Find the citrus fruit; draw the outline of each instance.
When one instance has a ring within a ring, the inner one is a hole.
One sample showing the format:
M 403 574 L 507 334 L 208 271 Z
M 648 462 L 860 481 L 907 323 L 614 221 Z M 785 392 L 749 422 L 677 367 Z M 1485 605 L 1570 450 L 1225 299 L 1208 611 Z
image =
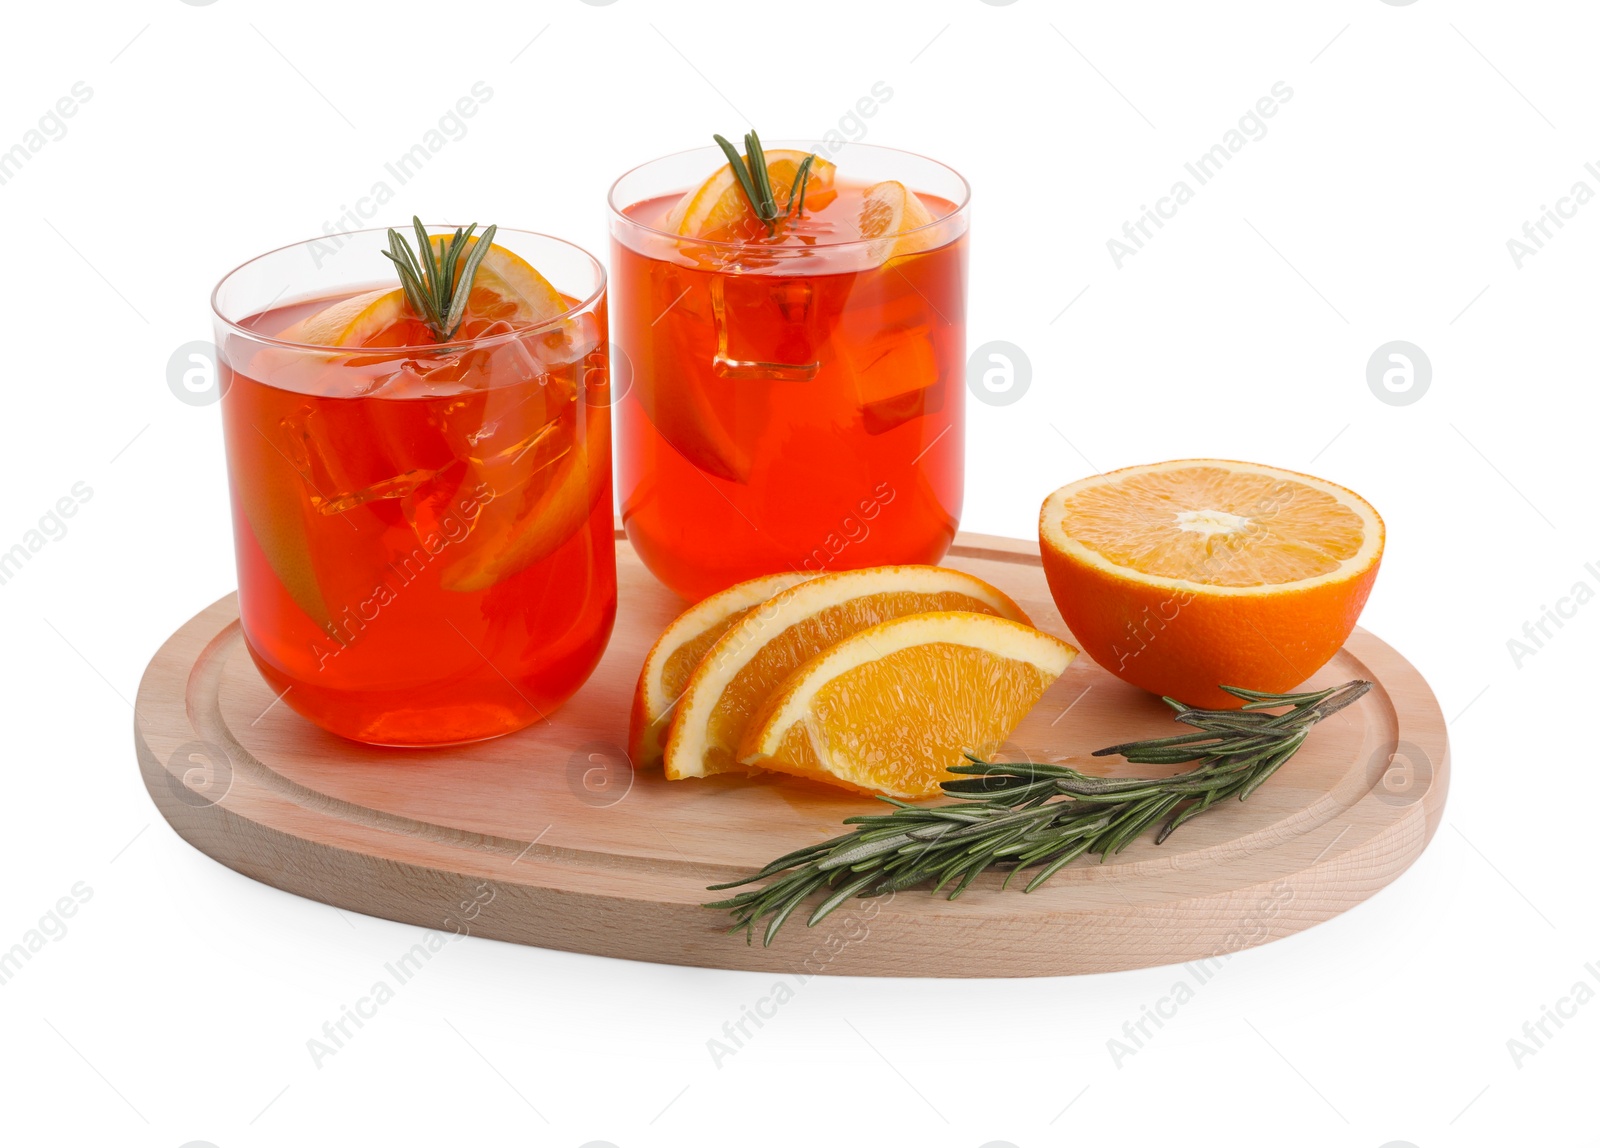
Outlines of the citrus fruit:
M 1113 471 L 1061 487 L 1043 502 L 1040 521 L 1041 558 L 1054 599 L 1074 637 L 1097 663 L 1132 684 L 1201 708 L 1237 708 L 1243 701 L 1218 689 L 1221 684 L 1280 693 L 1306 680 L 1336 653 L 1352 631 L 1376 576 L 1384 544 L 1384 524 L 1372 506 L 1351 491 L 1323 479 L 1267 466 L 1226 460 L 1180 460 Z
M 516 254 L 496 244 L 491 244 L 488 252 L 477 268 L 469 298 L 466 321 L 456 338 L 471 338 L 480 332 L 469 330 L 475 319 L 479 324 L 498 319 L 516 326 L 546 322 L 567 310 L 570 304 L 543 275 Z M 430 236 L 430 243 L 437 251 L 447 248 L 453 237 L 444 235 Z M 481 237 L 469 237 L 461 256 L 463 263 L 474 246 L 481 241 Z
M 933 612 L 900 617 L 873 626 L 837 643 L 801 666 L 757 709 L 740 743 L 741 762 L 850 788 L 904 798 L 935 796 L 967 752 L 987 760 L 1078 653 L 1071 645 L 1020 623 L 991 615 L 963 612 Z
M 736 753 L 751 714 L 800 665 L 837 642 L 890 618 L 933 611 L 966 611 L 995 615 L 1026 623 L 1029 619 L 1009 597 L 979 578 L 951 569 L 929 566 L 894 566 L 824 574 L 788 588 L 729 628 L 704 655 L 686 685 L 671 726 L 665 757 L 665 774 L 670 778 L 696 777 L 743 768 Z
M 683 196 L 668 213 L 666 227 L 677 234 L 696 238 L 725 239 L 760 236 L 766 227 L 758 221 L 730 164 L 724 164 L 700 185 Z M 781 210 L 788 202 L 800 165 L 810 153 L 792 149 L 766 150 L 767 172 L 776 205 Z M 805 192 L 806 208 L 821 208 L 834 197 L 835 165 L 819 156 L 813 159 Z
M 665 735 L 675 707 L 694 670 L 713 643 L 732 626 L 776 594 L 812 576 L 804 572 L 784 572 L 742 582 L 706 598 L 681 614 L 658 638 L 646 658 L 634 693 L 629 726 L 629 757 L 635 768 L 660 765 L 665 747 Z
M 341 300 L 295 323 L 277 336 L 281 340 L 312 346 L 333 347 L 385 347 L 425 345 L 436 341 L 426 325 L 411 311 L 401 287 L 379 288 Z M 566 311 L 569 303 L 528 262 L 499 245 L 491 244 L 474 277 L 465 319 L 453 339 L 465 340 L 481 336 L 490 325 L 522 326 L 544 322 Z M 437 250 L 449 245 L 452 236 L 433 235 L 429 243 Z M 467 242 L 467 251 L 481 239 L 472 236 Z
M 310 540 L 317 528 L 316 515 L 307 498 L 307 483 L 279 446 L 234 412 L 240 407 L 224 406 L 224 418 L 230 421 L 226 458 L 232 497 L 251 528 L 238 533 L 237 544 L 242 548 L 249 546 L 246 535 L 253 541 L 293 603 L 323 632 L 328 632 L 334 612 L 320 583 Z
M 278 335 L 283 340 L 315 346 L 363 346 L 408 318 L 410 313 L 403 290 L 396 288 L 380 288 L 344 299 L 301 320 Z
M 462 489 L 489 492 L 476 511 L 467 540 L 440 571 L 440 586 L 448 591 L 469 592 L 483 590 L 550 556 L 586 523 L 596 501 L 607 493 L 610 462 L 607 410 L 589 406 L 580 442 L 575 420 L 554 421 L 546 425 L 518 457 L 496 463 L 470 460 Z M 514 489 L 505 490 L 503 475 L 520 482 Z
M 871 185 L 865 190 L 859 220 L 861 238 L 873 241 L 869 249 L 873 263 L 923 250 L 928 242 L 929 234 L 918 230 L 935 223 L 933 216 L 917 195 L 898 181 L 888 180 Z
M 721 387 L 708 387 L 702 377 L 704 359 L 711 351 L 698 340 L 698 324 L 664 323 L 652 330 L 646 352 L 652 365 L 647 382 L 632 389 L 629 402 L 637 402 L 645 416 L 666 443 L 664 454 L 669 462 L 675 462 L 667 450 L 709 476 L 742 485 L 748 482 L 754 462 L 753 442 L 758 441 L 763 404 L 727 400 Z M 657 468 L 644 467 L 647 474 Z

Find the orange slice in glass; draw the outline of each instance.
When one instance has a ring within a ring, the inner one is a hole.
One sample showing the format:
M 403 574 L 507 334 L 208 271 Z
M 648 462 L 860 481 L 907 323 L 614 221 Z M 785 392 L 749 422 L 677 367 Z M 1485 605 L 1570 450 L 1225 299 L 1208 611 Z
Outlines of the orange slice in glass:
M 425 345 L 435 341 L 427 327 L 412 313 L 400 286 L 376 289 L 341 300 L 297 322 L 277 336 L 281 340 L 323 347 L 373 347 Z M 544 322 L 567 310 L 568 303 L 553 286 L 527 262 L 502 246 L 491 244 L 474 277 L 466 315 L 453 339 L 458 342 L 477 337 L 494 323 L 520 326 Z M 438 251 L 450 243 L 451 236 L 433 235 L 429 242 Z M 482 240 L 475 236 L 467 241 L 467 250 Z
M 668 213 L 665 228 L 679 235 L 707 239 L 731 240 L 765 235 L 765 226 L 757 220 L 730 164 L 725 164 L 696 188 L 686 193 Z M 767 171 L 776 204 L 781 210 L 787 203 L 801 164 L 812 153 L 791 149 L 775 149 L 766 152 Z M 835 165 L 817 155 L 812 163 L 806 188 L 805 206 L 809 209 L 823 207 L 834 198 Z
M 482 591 L 550 556 L 585 523 L 591 510 L 589 465 L 584 450 L 571 449 L 543 483 L 531 484 L 525 491 L 489 502 L 473 527 L 472 545 L 463 558 L 442 570 L 439 583 L 443 589 L 460 592 Z
M 912 254 L 931 246 L 931 231 L 922 231 L 935 222 L 933 215 L 917 195 L 898 181 L 888 180 L 871 185 L 865 192 L 859 218 L 859 227 L 862 238 L 872 241 L 869 251 L 872 262 L 881 263 L 891 258 Z
M 475 337 L 483 332 L 481 328 L 496 321 L 516 326 L 546 322 L 568 309 L 569 303 L 544 276 L 516 254 L 496 244 L 491 244 L 475 275 L 463 327 L 454 338 L 461 339 Z M 437 251 L 447 246 L 452 237 L 443 235 L 430 236 L 430 242 Z M 474 237 L 468 240 L 463 258 L 482 239 Z
M 229 423 L 227 459 L 231 495 L 244 516 L 255 544 L 293 603 L 323 632 L 329 632 L 332 614 L 320 582 L 310 544 L 316 513 L 312 508 L 306 477 L 297 471 L 283 450 L 232 406 L 224 404 L 224 417 Z M 249 545 L 242 536 L 237 545 Z
M 665 758 L 665 774 L 673 780 L 744 769 L 737 752 L 752 714 L 802 664 L 837 642 L 890 618 L 933 611 L 964 611 L 989 614 L 1027 623 L 1027 617 L 1009 597 L 981 579 L 952 569 L 928 566 L 893 566 L 825 574 L 788 588 L 735 624 L 708 650 L 687 682 L 670 729 Z
M 1021 623 L 985 614 L 937 611 L 896 618 L 856 633 L 800 666 L 754 713 L 739 748 L 740 762 L 853 789 L 903 798 L 935 796 L 967 753 L 987 760 L 1078 653 L 1072 646 Z
M 282 332 L 278 337 L 284 340 L 315 346 L 368 346 L 410 318 L 410 313 L 403 291 L 398 288 L 380 288 L 344 299 L 305 318 Z

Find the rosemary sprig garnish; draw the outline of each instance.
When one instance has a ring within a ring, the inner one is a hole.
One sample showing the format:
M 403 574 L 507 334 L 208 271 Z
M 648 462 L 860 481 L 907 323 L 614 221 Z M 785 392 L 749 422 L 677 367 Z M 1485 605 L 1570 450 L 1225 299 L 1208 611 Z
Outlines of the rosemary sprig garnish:
M 756 132 L 752 130 L 744 136 L 745 153 L 742 157 L 733 145 L 718 133 L 713 138 L 728 158 L 734 176 L 757 218 L 765 225 L 769 236 L 775 233 L 777 222 L 791 214 L 803 214 L 805 195 L 815 154 L 807 155 L 800 163 L 783 209 L 779 211 L 769 174 L 765 154 Z
M 464 318 L 476 272 L 488 252 L 497 228 L 491 224 L 476 243 L 470 241 L 477 224 L 473 223 L 465 229 L 457 228 L 450 242 L 435 248 L 419 218 L 414 216 L 413 224 L 417 240 L 417 253 L 413 252 L 405 238 L 392 227 L 388 231 L 389 248 L 382 253 L 395 264 L 408 302 L 418 318 L 428 326 L 436 341 L 447 342 L 456 334 Z
M 788 917 L 815 892 L 828 892 L 806 921 L 812 927 L 851 897 L 874 897 L 932 882 L 935 894 L 948 886 L 953 900 L 980 874 L 996 864 L 1010 869 L 1002 889 L 1019 870 L 1040 867 L 1023 891 L 1031 892 L 1076 857 L 1097 853 L 1104 861 L 1160 822 L 1154 840 L 1159 845 L 1180 825 L 1231 797 L 1246 800 L 1299 750 L 1313 725 L 1360 699 L 1373 683 L 1356 679 L 1337 687 L 1299 694 L 1275 694 L 1221 686 L 1247 703 L 1239 710 L 1196 709 L 1165 697 L 1177 720 L 1199 732 L 1115 745 L 1095 751 L 1094 756 L 1120 755 L 1133 764 L 1165 765 L 1200 762 L 1195 768 L 1164 778 L 1100 778 L 1061 765 L 985 762 L 973 757 L 952 771 L 966 776 L 941 784 L 955 802 L 923 807 L 893 798 L 879 798 L 896 807 L 891 813 L 846 818 L 860 829 L 780 856 L 754 875 L 708 888 L 731 889 L 774 878 L 770 883 L 706 906 L 728 910 L 735 921 L 729 931 L 745 930 L 750 940 L 759 921 L 768 917 L 763 943 L 769 945 Z

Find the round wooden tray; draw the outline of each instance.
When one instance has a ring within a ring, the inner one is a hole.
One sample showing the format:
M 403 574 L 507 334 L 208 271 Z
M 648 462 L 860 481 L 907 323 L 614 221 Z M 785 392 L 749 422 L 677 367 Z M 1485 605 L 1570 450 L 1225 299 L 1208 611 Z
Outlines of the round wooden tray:
M 667 782 L 658 771 L 633 772 L 623 751 L 631 690 L 650 643 L 684 605 L 648 574 L 618 531 L 619 617 L 606 655 L 590 681 L 546 723 L 495 741 L 438 751 L 366 748 L 324 733 L 275 700 L 245 651 L 233 594 L 203 610 L 169 639 L 148 666 L 139 689 L 134 733 L 144 782 L 165 819 L 198 850 L 255 879 L 327 903 L 430 928 L 613 957 L 736 969 L 883 976 L 1029 976 L 1100 972 L 1221 956 L 1305 929 L 1357 904 L 1399 876 L 1420 854 L 1439 824 L 1449 782 L 1446 722 L 1420 674 L 1387 644 L 1360 629 L 1310 686 L 1366 677 L 1377 685 L 1361 702 L 1319 725 L 1301 752 L 1246 803 L 1231 803 L 1187 824 L 1160 847 L 1141 839 L 1108 863 L 1080 859 L 1028 896 L 987 873 L 954 902 L 917 890 L 848 904 L 812 930 L 796 915 L 768 949 L 731 934 L 705 886 L 753 871 L 781 852 L 840 833 L 842 817 L 879 808 L 872 800 L 777 776 Z M 1154 771 L 1086 757 L 1091 750 L 1118 741 L 1177 732 L 1164 705 L 1079 657 L 1017 730 L 1007 751 L 1105 773 Z M 1049 596 L 1033 543 L 962 534 L 946 563 L 990 580 L 1017 600 L 1041 628 L 1071 640 Z

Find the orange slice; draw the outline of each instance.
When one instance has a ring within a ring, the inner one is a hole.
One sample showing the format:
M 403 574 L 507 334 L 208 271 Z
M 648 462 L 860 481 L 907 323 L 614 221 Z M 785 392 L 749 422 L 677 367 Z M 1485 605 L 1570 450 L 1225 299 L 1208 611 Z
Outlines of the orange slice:
M 663 322 L 647 336 L 646 357 L 652 368 L 638 375 L 630 396 L 670 450 L 707 475 L 743 485 L 748 482 L 754 458 L 751 443 L 760 439 L 761 421 L 767 417 L 761 405 L 740 401 L 741 390 L 729 390 L 727 384 L 709 386 L 704 376 L 710 349 L 699 343 L 699 323 Z
M 900 617 L 866 629 L 834 645 L 799 668 L 755 713 L 741 742 L 739 758 L 744 763 L 860 790 L 903 798 L 933 797 L 968 752 L 987 760 L 1078 653 L 1071 645 L 1023 624 L 988 614 L 937 612 Z
M 475 275 L 465 319 L 455 339 L 477 338 L 493 322 L 516 327 L 545 323 L 568 309 L 569 303 L 542 275 L 523 259 L 499 245 L 491 244 Z M 430 237 L 430 243 L 438 250 L 450 242 L 451 236 L 435 235 Z M 474 236 L 468 242 L 462 258 L 481 240 Z
M 224 403 L 223 416 L 228 424 L 228 448 L 226 454 L 230 491 L 238 512 L 242 512 L 251 537 L 291 600 L 320 631 L 329 632 L 333 612 L 318 578 L 310 540 L 318 529 L 317 513 L 311 508 L 307 480 L 294 467 L 282 448 L 265 435 L 237 404 Z M 247 546 L 242 525 L 235 519 L 235 530 L 240 548 Z
M 551 555 L 586 522 L 590 508 L 590 475 L 585 451 L 573 448 L 556 465 L 547 481 L 531 485 L 523 492 L 489 501 L 473 527 L 474 543 L 462 559 L 441 570 L 440 586 L 447 591 L 468 592 L 483 590 Z
M 724 164 L 699 186 L 683 196 L 667 214 L 666 229 L 680 235 L 701 238 L 733 238 L 742 233 L 751 236 L 764 233 L 764 227 L 758 223 L 729 163 Z M 781 209 L 788 199 L 801 163 L 812 153 L 790 149 L 766 150 L 767 171 L 777 205 Z M 834 196 L 835 165 L 819 156 L 813 160 L 806 188 L 807 209 L 824 207 Z
M 278 338 L 311 346 L 342 347 L 368 347 L 414 345 L 434 342 L 431 333 L 412 313 L 400 286 L 376 289 L 343 300 L 306 317 L 279 334 Z M 503 247 L 492 243 L 474 278 L 465 320 L 455 338 L 461 341 L 479 336 L 488 325 L 501 322 L 514 326 L 537 324 L 561 314 L 569 306 L 559 292 L 525 260 Z M 437 250 L 450 243 L 452 236 L 434 234 L 429 241 Z M 468 250 L 481 240 L 475 236 L 468 241 Z
M 1040 522 L 1041 558 L 1054 597 L 1073 635 L 1099 664 L 1128 682 L 1199 707 L 1237 708 L 1243 701 L 1218 689 L 1221 684 L 1279 693 L 1304 682 L 1337 652 L 1351 632 L 1375 580 L 1384 544 L 1384 523 L 1369 503 L 1345 488 L 1312 476 L 1256 464 L 1221 460 L 1183 460 L 1121 469 L 1064 486 L 1044 500 Z
M 869 248 L 870 258 L 876 263 L 923 250 L 930 245 L 931 234 L 917 230 L 928 227 L 936 221 L 918 196 L 898 181 L 888 180 L 871 185 L 865 192 L 859 218 L 859 227 L 862 238 L 874 241 Z
M 949 568 L 927 566 L 893 566 L 825 574 L 788 588 L 729 628 L 706 653 L 687 682 L 671 725 L 664 762 L 667 778 L 699 777 L 744 768 L 736 754 L 752 713 L 793 671 L 833 644 L 891 618 L 934 611 L 965 611 L 989 614 L 1027 623 L 1027 617 L 1010 598 L 983 580 Z
M 350 297 L 314 313 L 283 331 L 278 337 L 284 340 L 315 346 L 365 346 L 410 316 L 409 309 L 403 291 L 398 288 L 381 288 Z
M 814 575 L 795 572 L 769 575 L 734 585 L 705 599 L 683 612 L 660 636 L 646 657 L 634 694 L 629 726 L 629 757 L 636 769 L 662 764 L 667 729 L 676 706 L 696 666 L 720 636 L 774 595 Z

